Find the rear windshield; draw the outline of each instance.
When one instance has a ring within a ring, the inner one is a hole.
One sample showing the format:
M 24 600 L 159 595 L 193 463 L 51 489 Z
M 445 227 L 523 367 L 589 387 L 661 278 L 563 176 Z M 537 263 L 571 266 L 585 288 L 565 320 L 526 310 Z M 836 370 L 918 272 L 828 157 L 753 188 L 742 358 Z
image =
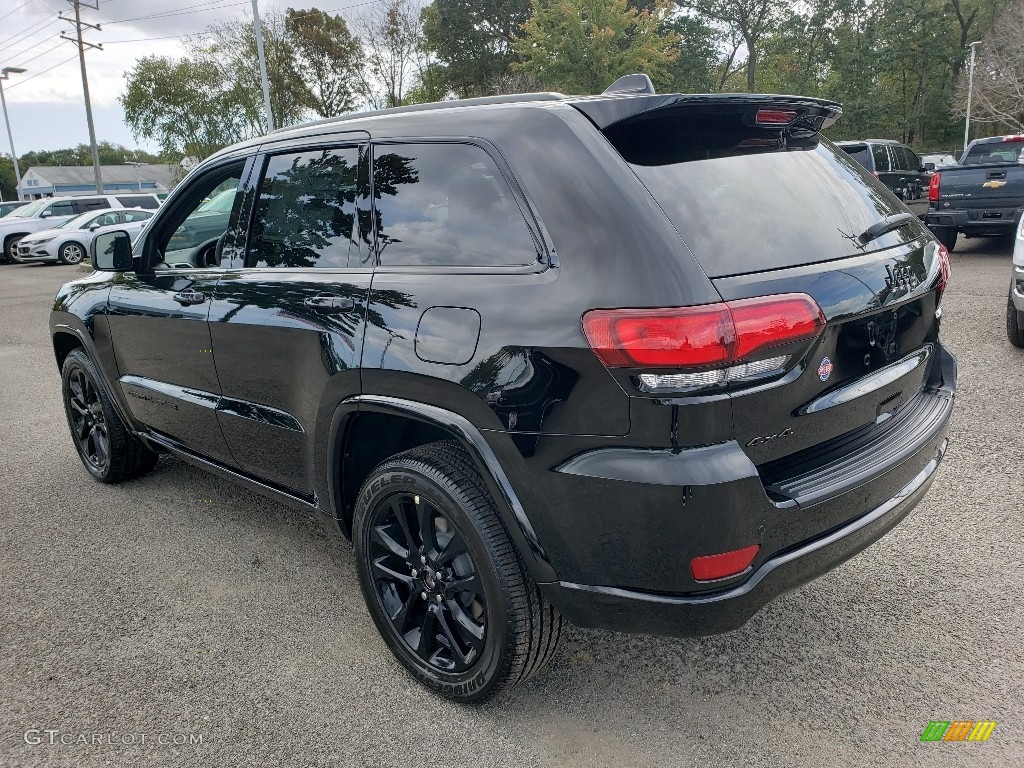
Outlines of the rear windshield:
M 865 168 L 870 168 L 870 160 L 869 149 L 867 145 L 858 145 L 856 146 L 847 146 L 841 147 L 847 154 Z
M 786 149 L 766 147 L 762 138 L 750 138 L 741 126 L 716 125 L 705 118 L 693 116 L 688 120 L 648 119 L 619 131 L 605 130 L 608 137 L 656 199 L 708 276 L 717 277 L 802 265 L 890 247 L 906 240 L 908 229 L 897 230 L 862 246 L 856 238 L 884 216 L 906 212 L 894 196 L 847 154 L 816 134 L 788 140 Z
M 993 164 L 1022 163 L 1022 151 L 1024 151 L 1024 143 L 1018 142 L 1000 142 L 975 145 L 961 162 L 962 165 L 978 165 Z

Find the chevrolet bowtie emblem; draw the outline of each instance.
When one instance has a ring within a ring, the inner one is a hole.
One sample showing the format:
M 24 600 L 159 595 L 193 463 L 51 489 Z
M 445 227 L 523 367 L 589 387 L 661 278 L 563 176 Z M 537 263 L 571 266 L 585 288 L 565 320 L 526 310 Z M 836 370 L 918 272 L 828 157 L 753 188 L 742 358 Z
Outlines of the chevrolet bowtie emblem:
M 991 188 L 993 189 L 1000 188 L 1006 185 L 1007 183 L 1006 181 L 998 180 L 991 180 L 984 183 L 983 186 L 986 188 Z

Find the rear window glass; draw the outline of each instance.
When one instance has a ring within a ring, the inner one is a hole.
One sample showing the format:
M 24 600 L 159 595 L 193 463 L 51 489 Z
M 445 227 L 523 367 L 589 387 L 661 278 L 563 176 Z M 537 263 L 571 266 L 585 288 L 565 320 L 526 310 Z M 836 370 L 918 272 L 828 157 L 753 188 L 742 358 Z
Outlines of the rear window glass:
M 871 165 L 868 145 L 859 145 L 853 146 L 841 147 L 845 152 L 858 163 L 864 167 L 870 169 Z
M 802 139 L 805 148 L 748 153 L 742 145 L 751 139 L 731 140 L 732 149 L 722 146 L 722 130 L 696 132 L 684 121 L 672 121 L 672 129 L 648 124 L 670 121 L 647 120 L 630 129 L 628 142 L 623 136 L 610 137 L 669 218 L 708 276 L 717 277 L 800 265 L 834 259 L 891 246 L 905 240 L 899 229 L 862 246 L 856 238 L 884 216 L 904 212 L 898 201 L 854 160 L 826 140 Z
M 1016 142 L 978 144 L 970 150 L 961 164 L 966 165 L 1000 164 L 1011 163 L 1022 163 L 1022 151 L 1024 151 L 1024 143 Z

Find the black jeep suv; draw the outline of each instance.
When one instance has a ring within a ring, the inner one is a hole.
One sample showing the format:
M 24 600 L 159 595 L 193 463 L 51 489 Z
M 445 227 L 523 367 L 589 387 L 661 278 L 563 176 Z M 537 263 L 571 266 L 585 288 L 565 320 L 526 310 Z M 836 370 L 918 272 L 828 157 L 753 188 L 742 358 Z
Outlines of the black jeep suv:
M 310 512 L 352 540 L 366 604 L 388 646 L 417 679 L 454 700 L 478 701 L 532 676 L 553 656 L 564 618 L 582 626 L 682 636 L 731 631 L 776 595 L 818 576 L 873 543 L 906 516 L 928 490 L 944 453 L 957 366 L 938 338 L 941 299 L 949 272 L 947 253 L 885 187 L 818 133 L 841 115 L 838 105 L 816 99 L 759 95 L 657 95 L 641 75 L 596 97 L 517 95 L 402 108 L 291 127 L 221 151 L 194 169 L 133 244 L 125 234 L 102 234 L 93 245 L 94 273 L 65 285 L 57 297 L 50 325 L 72 437 L 87 470 L 103 483 L 138 478 L 165 452 Z M 229 190 L 233 201 L 222 231 L 193 243 L 194 218 L 209 219 L 202 202 Z

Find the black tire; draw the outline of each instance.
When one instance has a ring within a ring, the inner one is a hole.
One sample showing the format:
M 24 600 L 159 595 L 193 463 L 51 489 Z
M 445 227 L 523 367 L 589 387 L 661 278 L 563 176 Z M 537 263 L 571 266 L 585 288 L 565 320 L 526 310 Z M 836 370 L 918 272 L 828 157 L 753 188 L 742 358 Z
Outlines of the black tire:
M 100 376 L 93 362 L 83 349 L 77 348 L 69 353 L 62 367 L 62 385 L 64 406 L 73 441 L 85 468 L 96 480 L 106 483 L 116 483 L 136 478 L 148 473 L 156 466 L 158 455 L 138 442 L 125 428 L 100 382 Z
M 378 630 L 399 661 L 424 685 L 449 699 L 464 703 L 479 703 L 536 675 L 553 656 L 560 636 L 562 616 L 546 601 L 528 574 L 472 461 L 456 442 L 441 441 L 402 453 L 381 464 L 368 476 L 359 494 L 353 519 L 353 539 L 362 593 Z
M 58 251 L 58 259 L 61 263 L 69 265 L 74 265 L 82 263 L 86 256 L 86 250 L 84 246 L 77 242 L 70 241 L 61 245 Z
M 5 241 L 4 246 L 3 255 L 8 263 L 17 263 L 17 259 L 14 257 L 18 242 L 25 236 L 21 235 L 22 236 L 14 236 L 10 237 Z
M 1008 339 L 1012 345 L 1018 348 L 1024 348 L 1024 327 L 1021 323 L 1021 313 L 1018 312 L 1011 298 L 1008 297 L 1006 322 Z
M 949 252 L 953 252 L 955 248 L 958 236 L 958 231 L 955 227 L 943 226 L 931 227 L 931 231 L 941 244 L 945 246 Z

